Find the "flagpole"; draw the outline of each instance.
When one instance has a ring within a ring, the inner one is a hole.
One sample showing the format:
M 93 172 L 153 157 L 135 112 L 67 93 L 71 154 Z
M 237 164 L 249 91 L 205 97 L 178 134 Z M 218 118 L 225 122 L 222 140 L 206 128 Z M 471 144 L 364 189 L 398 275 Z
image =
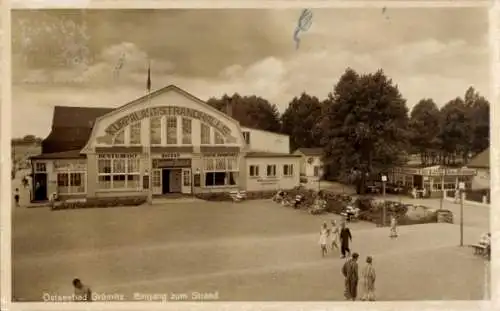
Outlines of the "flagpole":
M 151 90 L 150 67 L 150 61 L 149 59 L 148 70 L 148 79 L 147 83 L 148 95 L 148 101 L 147 103 L 148 107 L 147 111 L 148 111 L 149 126 L 148 143 L 147 147 L 148 157 L 148 167 L 149 176 L 148 199 L 148 204 L 151 205 L 153 200 L 152 197 L 152 157 L 151 138 L 151 134 L 152 130 L 151 125 Z

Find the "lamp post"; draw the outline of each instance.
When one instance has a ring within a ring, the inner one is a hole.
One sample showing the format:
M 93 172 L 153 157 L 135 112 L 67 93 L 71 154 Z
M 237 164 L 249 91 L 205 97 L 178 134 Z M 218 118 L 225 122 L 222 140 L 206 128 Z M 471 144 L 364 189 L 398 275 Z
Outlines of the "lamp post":
M 382 195 L 384 199 L 383 210 L 383 222 L 382 226 L 385 226 L 386 222 L 386 206 L 385 202 L 386 188 L 387 177 L 386 175 L 382 175 L 381 177 L 382 185 Z
M 464 203 L 464 197 L 465 183 L 463 182 L 459 182 L 460 203 L 460 246 L 463 246 L 463 221 Z

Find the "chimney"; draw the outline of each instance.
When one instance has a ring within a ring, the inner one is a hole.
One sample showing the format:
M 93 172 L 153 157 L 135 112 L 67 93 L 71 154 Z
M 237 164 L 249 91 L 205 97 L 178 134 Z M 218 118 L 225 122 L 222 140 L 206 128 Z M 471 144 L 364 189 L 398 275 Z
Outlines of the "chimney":
M 232 98 L 229 98 L 227 102 L 226 103 L 225 112 L 228 116 L 232 117 L 233 115 Z

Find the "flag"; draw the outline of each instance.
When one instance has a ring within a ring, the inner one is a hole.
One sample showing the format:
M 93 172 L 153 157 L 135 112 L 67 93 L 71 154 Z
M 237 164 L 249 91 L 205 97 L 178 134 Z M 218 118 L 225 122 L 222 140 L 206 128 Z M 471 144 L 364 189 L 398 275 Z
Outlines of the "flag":
M 147 84 L 147 89 L 149 93 L 151 89 L 151 74 L 150 65 L 148 65 L 148 69 Z

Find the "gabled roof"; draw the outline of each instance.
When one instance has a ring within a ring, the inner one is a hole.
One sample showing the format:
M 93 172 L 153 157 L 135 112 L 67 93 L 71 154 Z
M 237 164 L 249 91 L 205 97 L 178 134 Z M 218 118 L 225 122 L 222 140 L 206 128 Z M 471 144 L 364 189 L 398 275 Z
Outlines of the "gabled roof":
M 467 165 L 467 167 L 474 168 L 484 168 L 489 169 L 490 167 L 490 150 L 488 147 L 487 149 L 481 152 L 471 159 L 471 160 Z
M 68 151 L 52 153 L 47 153 L 34 156 L 30 157 L 32 160 L 51 159 L 69 159 L 82 158 L 86 158 L 86 156 L 82 154 L 81 155 L 79 150 L 71 150 L 73 151 Z
M 300 148 L 296 150 L 307 156 L 322 156 L 323 154 L 323 149 L 321 148 Z
M 52 128 L 68 127 L 75 128 L 92 128 L 94 123 L 97 118 L 106 114 L 114 110 L 113 108 L 87 107 L 77 107 L 59 106 L 55 106 L 54 111 L 52 124 Z

